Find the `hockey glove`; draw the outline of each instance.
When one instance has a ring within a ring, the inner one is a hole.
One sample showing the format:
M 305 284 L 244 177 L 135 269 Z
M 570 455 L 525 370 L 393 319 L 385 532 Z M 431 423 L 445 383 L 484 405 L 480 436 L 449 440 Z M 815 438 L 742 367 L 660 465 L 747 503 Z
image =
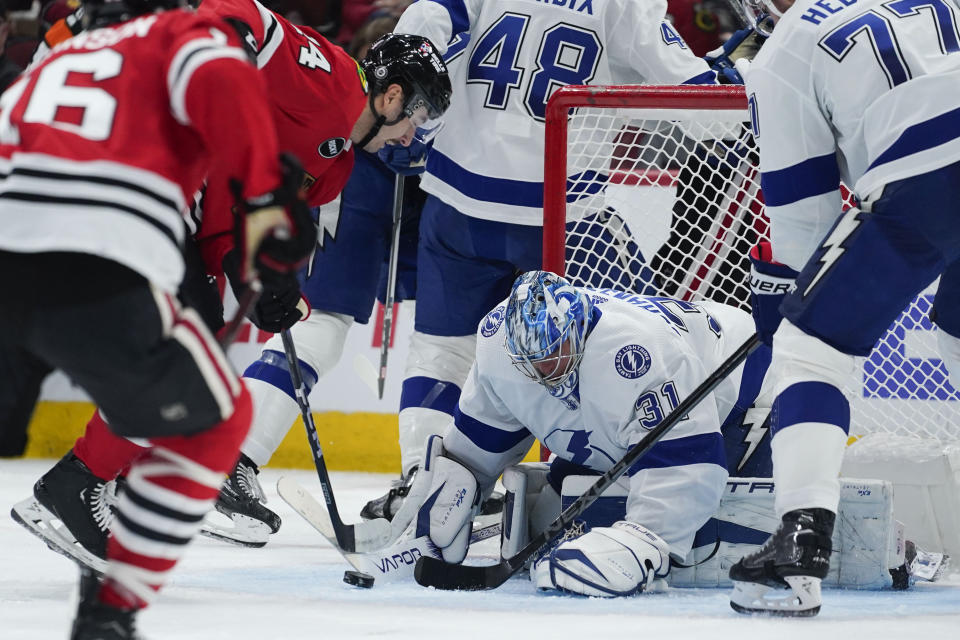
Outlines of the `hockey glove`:
M 294 273 L 306 263 L 316 243 L 316 229 L 309 208 L 299 193 L 304 173 L 298 160 L 292 154 L 280 154 L 281 184 L 273 191 L 246 200 L 242 199 L 242 184 L 237 180 L 230 181 L 236 202 L 234 209 L 235 219 L 235 249 L 241 251 L 237 274 L 245 284 L 257 276 L 264 281 Z
M 738 61 L 743 60 L 747 63 L 755 57 L 766 38 L 753 28 L 745 28 L 734 33 L 722 46 L 707 53 L 704 57 L 711 69 L 715 71 L 721 84 L 744 84 L 741 71 L 746 68 L 744 63 L 738 64 Z
M 272 333 L 277 333 L 292 326 L 298 321 L 309 316 L 309 306 L 304 300 L 300 290 L 299 282 L 295 273 L 272 274 L 262 280 L 262 291 L 256 302 L 246 316 L 259 329 Z M 239 275 L 240 263 L 239 252 L 235 249 L 227 253 L 223 260 L 223 267 L 235 296 L 239 300 L 249 285 Z
M 795 286 L 795 282 L 798 272 L 783 264 L 773 261 L 771 245 L 768 241 L 761 241 L 751 249 L 749 256 L 751 263 L 750 283 L 751 301 L 751 310 L 760 336 L 766 345 L 772 345 L 772 338 L 783 317 L 779 307 L 784 298 Z
M 657 578 L 667 577 L 670 569 L 669 546 L 661 537 L 641 525 L 623 519 L 608 527 L 595 528 L 574 539 L 562 542 L 548 555 L 537 561 L 532 571 L 537 587 L 541 589 L 555 589 L 589 596 L 608 597 L 631 595 L 643 591 Z
M 405 147 L 398 144 L 386 144 L 378 153 L 379 158 L 394 172 L 405 176 L 420 175 L 425 170 L 426 156 L 431 144 L 425 144 L 415 137 L 409 146 Z

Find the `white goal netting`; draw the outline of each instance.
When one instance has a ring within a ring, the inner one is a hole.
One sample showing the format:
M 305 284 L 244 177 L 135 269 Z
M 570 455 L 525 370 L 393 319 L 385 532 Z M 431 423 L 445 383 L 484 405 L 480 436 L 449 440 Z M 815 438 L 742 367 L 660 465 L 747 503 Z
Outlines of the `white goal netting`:
M 553 111 L 548 113 L 544 267 L 563 272 L 576 283 L 620 288 L 645 294 L 670 296 L 691 300 L 709 299 L 749 309 L 747 252 L 768 231 L 757 165 L 757 144 L 750 129 L 742 87 L 655 88 L 628 87 L 569 87 L 556 92 Z M 885 433 L 937 440 L 943 443 L 960 442 L 960 397 L 951 386 L 936 348 L 936 328 L 928 318 L 936 283 L 905 309 L 868 358 L 858 358 L 858 373 L 845 389 L 851 400 L 851 435 Z

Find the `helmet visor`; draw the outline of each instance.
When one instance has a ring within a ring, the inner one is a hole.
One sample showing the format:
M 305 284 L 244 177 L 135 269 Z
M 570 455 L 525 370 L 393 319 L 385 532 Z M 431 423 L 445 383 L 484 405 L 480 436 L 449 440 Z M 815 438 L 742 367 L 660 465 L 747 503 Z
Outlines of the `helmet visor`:
M 424 127 L 429 121 L 439 119 L 443 114 L 433 107 L 427 99 L 420 93 L 416 92 L 407 100 L 404 106 L 404 113 L 415 127 Z

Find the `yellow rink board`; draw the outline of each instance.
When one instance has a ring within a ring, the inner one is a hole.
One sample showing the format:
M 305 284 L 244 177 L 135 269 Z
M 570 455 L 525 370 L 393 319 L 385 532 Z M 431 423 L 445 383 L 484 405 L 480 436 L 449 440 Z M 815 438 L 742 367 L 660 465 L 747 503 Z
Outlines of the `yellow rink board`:
M 396 414 L 324 412 L 313 414 L 327 466 L 330 470 L 399 473 L 400 455 L 398 440 L 398 419 Z M 41 458 L 57 458 L 63 455 L 81 434 L 94 409 L 92 403 L 74 402 L 40 401 L 31 420 L 26 457 Z M 298 418 L 269 463 L 269 467 L 313 469 L 313 463 L 301 418 Z M 538 460 L 538 446 L 527 453 L 526 461 Z

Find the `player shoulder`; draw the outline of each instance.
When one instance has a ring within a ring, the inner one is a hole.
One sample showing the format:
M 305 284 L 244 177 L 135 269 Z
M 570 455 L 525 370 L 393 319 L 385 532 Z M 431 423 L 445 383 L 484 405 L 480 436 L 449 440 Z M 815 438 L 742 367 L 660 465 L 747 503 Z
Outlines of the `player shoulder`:
M 624 299 L 600 294 L 594 296 L 594 302 L 599 313 L 586 342 L 582 365 L 581 384 L 606 386 L 619 384 L 631 388 L 636 380 L 646 377 L 659 368 L 659 361 L 663 359 L 659 354 L 672 351 L 669 346 L 677 337 L 663 320 Z

